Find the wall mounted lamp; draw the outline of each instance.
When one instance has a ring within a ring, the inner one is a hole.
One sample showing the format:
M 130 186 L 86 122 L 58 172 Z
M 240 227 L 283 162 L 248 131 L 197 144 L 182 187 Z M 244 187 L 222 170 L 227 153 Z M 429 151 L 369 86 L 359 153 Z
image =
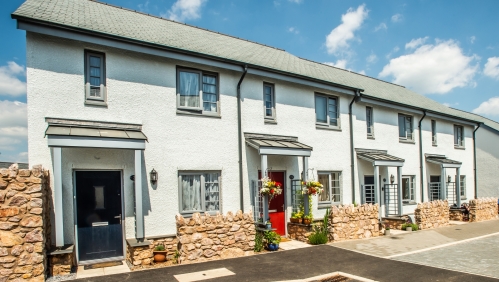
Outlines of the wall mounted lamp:
M 157 180 L 158 180 L 158 176 L 157 171 L 154 170 L 156 169 L 152 169 L 152 171 L 150 173 L 150 180 L 152 184 L 156 184 Z
M 392 185 L 393 184 L 395 180 L 393 173 L 390 177 L 390 181 Z

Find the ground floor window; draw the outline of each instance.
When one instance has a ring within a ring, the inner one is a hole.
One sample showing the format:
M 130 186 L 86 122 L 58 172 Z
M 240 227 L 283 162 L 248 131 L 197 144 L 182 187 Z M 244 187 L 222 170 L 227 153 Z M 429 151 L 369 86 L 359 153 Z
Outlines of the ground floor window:
M 415 183 L 415 176 L 411 175 L 412 176 L 402 176 L 402 198 L 404 203 L 408 203 L 416 201 L 415 200 L 415 195 L 414 191 Z
M 179 186 L 180 208 L 180 212 L 183 214 L 190 214 L 196 212 L 213 212 L 220 211 L 220 172 L 179 172 Z
M 323 186 L 323 190 L 321 194 L 319 194 L 319 204 L 341 203 L 341 172 L 318 172 L 318 180 Z
M 461 198 L 466 198 L 466 176 L 464 175 L 460 175 L 460 194 Z

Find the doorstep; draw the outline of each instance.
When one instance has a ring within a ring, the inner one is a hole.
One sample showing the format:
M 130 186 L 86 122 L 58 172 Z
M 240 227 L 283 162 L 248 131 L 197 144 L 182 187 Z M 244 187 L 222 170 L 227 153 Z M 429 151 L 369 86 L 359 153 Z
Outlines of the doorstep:
M 99 276 L 115 274 L 122 273 L 131 272 L 125 260 L 123 260 L 121 265 L 116 266 L 85 270 L 83 265 L 79 265 L 77 269 L 76 279 L 84 278 L 95 277 Z

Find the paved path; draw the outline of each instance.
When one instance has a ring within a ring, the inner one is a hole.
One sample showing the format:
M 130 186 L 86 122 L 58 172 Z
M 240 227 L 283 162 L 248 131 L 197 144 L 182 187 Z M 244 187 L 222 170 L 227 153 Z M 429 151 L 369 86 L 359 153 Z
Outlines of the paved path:
M 460 225 L 453 225 L 446 227 L 436 228 L 438 229 L 423 230 L 416 232 L 410 232 L 398 235 L 386 236 L 370 239 L 354 240 L 335 243 L 331 243 L 332 246 L 385 258 L 436 247 L 444 245 L 454 244 L 460 241 L 467 240 L 492 234 L 499 233 L 499 220 L 492 220 L 476 223 L 471 223 Z
M 328 273 L 339 271 L 378 281 L 398 282 L 403 281 L 457 281 L 461 282 L 470 281 L 499 281 L 495 279 L 426 266 L 393 260 L 385 259 L 337 248 L 329 245 L 319 245 L 310 247 L 233 259 L 222 260 L 196 264 L 178 266 L 142 271 L 76 280 L 75 281 L 115 282 L 132 281 L 150 282 L 155 281 L 176 281 L 173 275 L 224 268 L 236 274 L 234 275 L 204 281 L 277 281 L 303 279 Z

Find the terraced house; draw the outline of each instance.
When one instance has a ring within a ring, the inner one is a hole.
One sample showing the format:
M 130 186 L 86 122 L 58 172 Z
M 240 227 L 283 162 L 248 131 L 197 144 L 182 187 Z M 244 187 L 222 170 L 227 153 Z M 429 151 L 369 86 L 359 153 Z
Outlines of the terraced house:
M 175 214 L 190 217 L 195 212 L 221 213 L 253 210 L 256 220 L 268 212 L 274 227 L 284 236 L 287 232 L 286 223 L 297 204 L 301 180 L 314 179 L 322 183 L 325 189 L 320 195 L 312 197 L 312 214 L 319 219 L 330 205 L 358 203 L 378 203 L 381 207 L 380 217 L 410 215 L 418 202 L 444 198 L 458 205 L 477 196 L 478 190 L 475 168 L 476 129 L 486 140 L 478 153 L 488 157 L 490 166 L 483 168 L 483 183 L 488 185 L 486 192 L 497 196 L 494 186 L 498 155 L 493 146 L 499 124 L 476 115 L 449 108 L 399 85 L 300 58 L 280 49 L 94 1 L 84 0 L 28 0 L 12 14 L 20 30 L 26 30 L 29 149 L 29 166 L 40 164 L 51 171 L 51 187 L 53 195 L 52 242 L 58 247 L 74 244 L 78 263 L 83 264 L 101 260 L 124 258 L 128 246 L 147 245 L 152 240 L 176 236 Z M 283 193 L 272 201 L 268 210 L 258 192 L 259 180 L 264 174 L 283 184 Z

